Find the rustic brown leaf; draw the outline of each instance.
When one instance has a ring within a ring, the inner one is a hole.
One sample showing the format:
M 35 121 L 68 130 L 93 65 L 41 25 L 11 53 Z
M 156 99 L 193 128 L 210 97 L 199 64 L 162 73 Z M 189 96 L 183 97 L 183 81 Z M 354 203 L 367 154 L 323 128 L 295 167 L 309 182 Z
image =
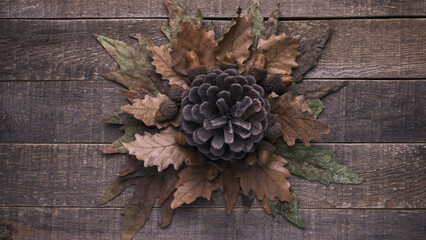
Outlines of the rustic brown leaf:
M 282 166 L 287 165 L 287 161 L 279 155 L 273 154 L 270 161 L 266 165 L 262 166 L 255 164 L 250 167 L 246 169 L 236 169 L 236 176 L 240 178 L 240 182 L 242 191 L 244 195 L 248 195 L 251 189 L 255 192 L 258 200 L 262 200 L 266 197 L 272 201 L 277 197 L 282 201 L 287 201 L 291 202 L 292 200 L 289 190 L 290 182 L 286 179 L 290 176 L 290 172 Z
M 271 105 L 270 112 L 278 114 L 277 119 L 282 126 L 283 137 L 287 144 L 290 146 L 294 145 L 296 139 L 300 139 L 304 143 L 307 148 L 310 144 L 309 140 L 321 140 L 320 134 L 327 134 L 331 131 L 326 125 L 316 120 L 313 115 L 311 110 L 304 100 L 303 96 L 294 97 L 289 93 L 279 96 L 273 93 L 268 98 Z M 272 201 L 275 199 L 269 199 Z
M 162 228 L 167 227 L 170 223 L 172 219 L 174 212 L 175 209 L 173 209 L 171 208 L 171 204 L 174 198 L 173 195 L 169 195 L 167 199 L 163 202 L 161 204 L 161 222 L 160 227 Z
M 276 7 L 274 9 L 268 19 L 265 25 L 265 29 L 263 29 L 260 33 L 259 38 L 264 39 L 268 39 L 270 36 L 279 34 L 278 33 L 278 18 L 280 14 L 280 3 L 277 3 Z
M 287 36 L 283 33 L 277 36 L 271 36 L 268 40 L 259 39 L 258 46 L 258 52 L 264 54 L 266 57 L 266 69 L 268 72 L 268 78 L 270 75 L 277 74 L 290 75 L 293 68 L 297 67 L 296 59 L 299 55 L 298 49 L 299 47 L 300 36 L 293 37 Z
M 126 179 L 117 178 L 105 192 L 103 196 L 99 202 L 99 204 L 104 204 L 110 201 L 122 193 L 124 190 L 133 185 L 136 184 L 137 180 L 137 179 L 134 178 Z
M 234 173 L 232 168 L 231 167 L 227 167 L 224 172 L 223 174 L 224 176 L 223 177 L 224 195 L 227 213 L 230 214 L 238 198 L 238 196 L 240 192 L 240 179 L 234 176 Z
M 116 81 L 130 89 L 135 90 L 140 90 L 144 89 L 154 95 L 158 94 L 160 91 L 155 80 L 150 78 L 150 72 L 154 70 L 151 61 L 150 53 L 147 51 L 146 46 L 153 43 L 146 40 L 139 35 L 132 36 L 139 39 L 139 46 L 131 45 L 125 42 L 108 38 L 100 35 L 94 34 L 95 38 L 99 41 L 109 54 L 118 64 L 120 68 L 118 71 L 114 72 L 104 73 L 103 76 L 110 80 Z
M 122 89 L 120 90 L 122 93 L 127 99 L 129 101 L 130 101 L 132 104 L 135 99 L 143 99 L 146 95 L 150 95 L 148 94 L 150 93 L 145 90 L 126 90 Z
M 300 49 L 301 55 L 297 59 L 297 63 L 300 66 L 293 71 L 292 76 L 295 82 L 299 82 L 303 80 L 304 75 L 311 69 L 315 67 L 326 45 L 332 34 L 332 29 L 326 29 L 320 36 L 316 36 L 311 34 L 305 39 Z
M 210 200 L 211 192 L 216 189 L 223 189 L 223 174 L 220 174 L 215 180 L 211 181 L 207 179 L 206 175 L 207 169 L 207 165 L 192 167 L 188 167 L 182 170 L 178 173 L 179 179 L 176 185 L 177 190 L 174 194 L 174 200 L 172 201 L 171 208 L 175 209 L 185 203 L 188 204 L 193 202 L 199 197 L 203 197 Z
M 155 118 L 156 113 L 159 109 L 160 104 L 164 101 L 169 99 L 167 95 L 159 93 L 156 98 L 146 94 L 143 100 L 138 99 L 134 99 L 133 104 L 126 105 L 120 108 L 128 113 L 133 114 L 135 118 L 141 120 L 148 126 L 155 126 L 160 129 L 168 126 L 171 124 L 177 128 L 180 124 L 178 117 L 171 121 L 158 122 Z
M 264 209 L 267 214 L 272 214 L 272 211 L 269 205 L 268 199 L 266 198 L 262 199 L 264 200 L 259 201 L 259 202 Z
M 134 192 L 129 202 L 123 210 L 122 213 L 125 217 L 123 223 L 122 239 L 130 240 L 136 233 L 145 223 L 145 221 L 149 218 L 152 207 L 155 201 L 159 194 L 161 186 L 161 181 L 158 175 L 151 175 L 153 176 L 139 178 L 136 184 Z
M 169 81 L 169 85 L 173 85 L 175 84 L 180 86 L 187 90 L 188 86 L 182 77 L 177 74 L 172 68 L 176 63 L 170 55 L 171 49 L 166 48 L 165 45 L 161 45 L 160 47 L 156 46 L 149 46 L 147 47 L 150 52 L 151 52 L 153 60 L 152 64 L 156 67 L 155 71 L 159 74 L 161 74 L 164 80 L 168 80 Z
M 169 127 L 153 135 L 146 132 L 144 136 L 136 134 L 136 140 L 132 142 L 128 143 L 123 143 L 124 147 L 128 150 L 130 155 L 136 155 L 137 159 L 144 161 L 144 167 L 153 166 L 157 166 L 160 172 L 165 169 L 172 164 L 176 170 L 180 167 L 184 160 L 186 155 L 190 150 L 176 143 L 175 138 L 177 131 L 178 130 L 170 126 Z
M 206 67 L 207 69 L 211 66 L 213 66 L 215 61 L 214 56 L 214 52 L 217 47 L 217 43 L 214 38 L 214 31 L 206 31 L 203 26 L 198 27 L 191 24 L 187 22 L 180 22 L 180 30 L 178 33 L 177 38 L 173 43 L 175 49 L 171 53 L 172 57 L 176 63 L 173 67 L 173 70 L 184 75 L 187 75 L 187 66 L 186 53 L 190 51 L 195 51 L 199 58 L 200 64 Z
M 178 174 L 177 170 L 171 167 L 170 167 L 165 170 L 165 173 L 163 177 L 162 188 L 160 192 L 159 198 L 159 202 L 160 204 L 164 202 L 171 194 L 176 188 L 176 184 L 178 180 Z
M 253 204 L 255 199 L 256 199 L 256 195 L 253 190 L 250 190 L 249 194 L 247 195 L 242 194 L 242 203 L 244 207 L 244 210 L 247 214 L 249 212 Z
M 228 31 L 224 33 L 218 44 L 218 48 L 215 53 L 217 59 L 220 64 L 224 57 L 227 52 L 232 52 L 239 66 L 242 66 L 243 62 L 249 58 L 250 54 L 249 48 L 253 44 L 255 37 L 251 32 L 252 26 L 252 22 L 248 20 L 248 16 L 246 15 L 244 16 L 240 16 L 234 21 L 232 23 Z
M 125 163 L 117 174 L 117 176 L 124 176 L 141 168 L 143 168 L 143 162 L 139 161 L 135 156 L 129 156 L 126 160 L 126 162 Z

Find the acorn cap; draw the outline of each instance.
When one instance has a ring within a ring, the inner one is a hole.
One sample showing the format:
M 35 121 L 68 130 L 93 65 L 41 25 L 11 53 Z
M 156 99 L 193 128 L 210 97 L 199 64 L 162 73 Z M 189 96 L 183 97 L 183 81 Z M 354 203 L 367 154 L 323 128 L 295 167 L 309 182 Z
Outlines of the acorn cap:
M 275 146 L 269 142 L 267 141 L 261 141 L 258 146 L 257 149 L 258 150 L 265 150 L 269 152 L 270 153 L 276 152 L 275 151 Z
M 224 70 L 231 69 L 231 68 L 238 69 L 238 64 L 233 64 L 227 63 L 223 61 L 222 61 L 220 65 L 220 69 L 224 71 Z
M 274 140 L 280 136 L 282 135 L 282 128 L 281 124 L 277 121 L 276 120 L 273 124 L 269 124 L 265 135 L 268 140 Z
M 285 87 L 283 83 L 281 78 L 281 74 L 274 74 L 265 81 L 261 82 L 264 87 L 266 91 L 270 92 L 274 92 L 278 94 L 279 95 L 283 94 L 285 91 Z
M 248 74 L 249 75 L 253 76 L 258 82 L 263 82 L 265 79 L 267 75 L 267 70 L 265 69 L 260 69 L 255 66 L 251 66 L 249 69 Z
M 207 73 L 207 69 L 203 66 L 199 66 L 194 68 L 189 68 L 187 69 L 188 79 L 191 84 L 193 80 L 194 80 L 197 75 L 205 74 Z
M 171 100 L 175 101 L 176 102 L 180 103 L 182 99 L 182 95 L 185 90 L 185 89 L 179 86 L 179 87 L 170 88 L 167 94 Z
M 161 103 L 159 107 L 161 113 L 167 120 L 171 120 L 175 118 L 179 110 L 175 102 L 171 100 L 166 100 Z

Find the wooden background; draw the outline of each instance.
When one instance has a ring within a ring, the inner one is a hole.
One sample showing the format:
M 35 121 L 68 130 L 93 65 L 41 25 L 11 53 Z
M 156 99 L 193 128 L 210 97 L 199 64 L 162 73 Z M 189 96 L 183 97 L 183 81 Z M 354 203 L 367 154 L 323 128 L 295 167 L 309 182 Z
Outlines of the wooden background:
M 160 218 L 158 208 L 153 209 L 151 217 L 134 239 L 426 239 L 426 144 L 426 40 L 425 0 L 392 1 L 388 0 L 355 1 L 321 0 L 281 0 L 280 28 L 288 33 L 305 35 L 330 25 L 335 32 L 325 50 L 317 68 L 307 75 L 306 83 L 341 81 L 349 81 L 349 85 L 339 92 L 324 98 L 325 109 L 319 119 L 330 126 L 331 133 L 315 146 L 336 149 L 335 158 L 366 179 L 363 185 L 332 185 L 328 187 L 292 176 L 290 180 L 301 199 L 301 212 L 308 230 L 299 229 L 279 216 L 275 218 L 265 214 L 258 203 L 246 214 L 239 199 L 231 215 L 226 215 L 223 198 L 219 198 L 212 204 L 202 200 L 177 211 L 171 225 L 163 230 L 157 226 Z M 118 67 L 91 34 L 97 33 L 134 43 L 127 35 L 133 33 L 140 33 L 160 44 L 167 42 L 158 28 L 166 22 L 167 12 L 161 0 L 115 0 L 102 1 L 80 0 L 1 0 L 0 8 L 0 239 L 120 239 L 122 218 L 119 213 L 130 196 L 130 190 L 106 206 L 97 205 L 98 200 L 112 181 L 124 160 L 125 156 L 101 156 L 100 149 L 120 136 L 121 132 L 114 126 L 101 124 L 101 117 L 126 102 L 119 90 L 120 86 L 102 78 L 101 73 L 113 70 Z M 216 1 L 199 1 L 195 4 L 188 0 L 181 0 L 183 6 L 192 14 L 199 7 L 207 19 L 212 20 L 219 35 L 223 32 L 238 6 L 246 8 L 250 0 Z M 262 12 L 267 17 L 277 2 L 262 0 Z

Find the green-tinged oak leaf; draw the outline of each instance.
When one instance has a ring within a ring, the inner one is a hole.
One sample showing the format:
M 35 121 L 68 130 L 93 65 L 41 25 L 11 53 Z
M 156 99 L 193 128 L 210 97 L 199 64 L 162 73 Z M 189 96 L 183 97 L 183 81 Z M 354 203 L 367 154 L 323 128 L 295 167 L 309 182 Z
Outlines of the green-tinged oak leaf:
M 323 150 L 312 147 L 306 147 L 301 144 L 297 144 L 291 147 L 286 144 L 282 141 L 278 141 L 276 145 L 276 153 L 286 158 L 288 162 L 287 168 L 294 174 L 305 178 L 310 181 L 317 181 L 328 186 L 331 183 L 354 184 L 359 184 L 365 180 L 346 167 L 336 161 L 332 156 L 335 151 L 333 150 Z
M 308 105 L 311 110 L 315 120 L 322 111 L 324 107 L 324 106 L 320 99 L 310 99 L 306 100 L 306 102 L 307 106 Z
M 286 93 L 280 96 L 273 93 L 268 98 L 271 105 L 271 113 L 277 114 L 277 121 L 281 124 L 283 137 L 287 144 L 291 146 L 295 144 L 296 139 L 300 139 L 307 147 L 310 145 L 310 140 L 321 140 L 321 134 L 327 134 L 331 131 L 326 125 L 316 120 L 313 115 L 311 110 L 304 100 L 303 96 L 293 97 L 291 93 Z
M 298 196 L 295 193 L 291 188 L 290 191 L 293 201 L 292 203 L 288 202 L 283 202 L 276 198 L 273 202 L 268 199 L 269 210 L 270 208 L 271 213 L 268 213 L 274 215 L 275 217 L 278 213 L 284 217 L 288 220 L 293 223 L 297 226 L 303 229 L 306 229 L 306 226 L 300 214 L 298 206 L 299 200 Z
M 163 32 L 172 44 L 177 37 L 177 34 L 179 30 L 179 25 L 181 21 L 190 23 L 191 25 L 200 26 L 202 25 L 203 21 L 201 14 L 201 13 L 194 17 L 189 15 L 186 11 L 183 6 L 179 4 L 176 0 L 163 0 L 168 10 L 169 14 L 169 21 L 168 25 L 165 25 L 161 27 L 162 32 Z
M 147 41 L 143 42 L 143 38 L 139 35 L 134 35 L 134 37 L 139 39 L 139 46 L 135 46 L 122 41 L 111 39 L 101 35 L 93 34 L 106 50 L 111 57 L 116 61 L 120 68 L 118 71 L 114 72 L 104 73 L 103 76 L 110 80 L 116 81 L 132 90 L 145 90 L 154 95 L 156 95 L 161 91 L 155 83 L 156 79 L 152 79 L 151 73 L 154 70 L 151 64 L 151 59 L 149 51 L 146 48 L 147 45 L 152 44 Z
M 278 35 L 278 20 L 280 13 L 280 3 L 277 3 L 276 7 L 274 9 L 271 13 L 265 25 L 265 27 L 260 33 L 259 38 L 263 39 L 267 39 L 271 36 L 274 35 Z
M 121 108 L 117 108 L 119 109 L 116 109 L 112 112 L 102 118 L 102 122 L 107 123 L 113 124 L 130 125 L 136 125 L 141 123 L 139 120 L 135 119 L 132 115 L 127 113 L 123 110 Z
M 207 198 L 209 201 L 213 190 L 219 189 L 223 189 L 223 174 L 219 174 L 219 175 L 215 180 L 211 181 L 206 177 L 207 169 L 207 165 L 202 165 L 204 166 L 188 167 L 178 172 L 179 179 L 176 185 L 177 189 L 174 194 L 174 200 L 172 201 L 171 208 L 175 209 L 185 203 L 188 204 L 194 202 L 198 197 L 202 197 Z
M 330 94 L 338 91 L 342 88 L 346 86 L 348 83 L 347 81 L 333 81 L 331 82 L 304 82 L 291 84 L 287 89 L 290 92 L 294 95 L 303 95 L 305 99 L 321 99 Z
M 253 42 L 255 37 L 250 33 L 252 28 L 253 22 L 249 21 L 247 15 L 245 16 L 238 16 L 236 20 L 232 22 L 229 28 L 222 36 L 218 43 L 218 47 L 215 53 L 217 60 L 219 64 L 224 60 L 224 56 L 229 52 L 231 52 L 235 58 L 238 64 L 239 68 L 242 67 L 243 62 L 248 59 L 250 55 L 250 51 L 249 49 Z
M 180 126 L 179 117 L 177 117 L 171 121 L 167 120 L 161 122 L 157 121 L 155 117 L 160 105 L 164 101 L 169 100 L 169 98 L 166 94 L 159 93 L 155 98 L 149 95 L 145 95 L 144 99 L 134 99 L 132 104 L 126 105 L 120 108 L 128 113 L 133 115 L 136 119 L 143 121 L 145 125 L 150 126 L 155 126 L 159 129 L 165 128 L 171 124 L 176 127 Z
M 183 75 L 187 75 L 187 70 L 188 64 L 186 56 L 187 52 L 193 51 L 197 54 L 200 64 L 202 65 L 207 69 L 212 66 L 214 66 L 215 61 L 215 57 L 214 53 L 217 48 L 217 43 L 215 40 L 215 33 L 211 30 L 207 32 L 203 26 L 196 26 L 191 24 L 187 22 L 181 22 L 179 26 L 179 31 L 176 39 L 173 43 L 174 49 L 170 53 L 176 64 L 171 68 L 175 71 Z
M 256 48 L 258 42 L 259 36 L 261 32 L 264 28 L 264 18 L 261 12 L 259 0 L 254 0 L 252 4 L 252 5 L 249 6 L 247 15 L 248 13 L 249 20 L 253 22 L 253 27 L 251 31 L 251 32 L 255 37 L 255 39 L 252 46 Z
M 145 126 L 141 125 L 125 125 L 120 128 L 120 129 L 125 131 L 124 135 L 119 138 L 109 145 L 102 149 L 102 153 L 105 154 L 123 153 L 127 153 L 128 152 L 126 148 L 124 147 L 122 143 L 129 142 L 131 142 L 135 140 L 135 133 L 140 132 L 138 133 L 143 133 L 143 132 L 146 128 Z
M 297 67 L 296 59 L 299 55 L 298 49 L 301 36 L 291 37 L 292 36 L 287 36 L 283 33 L 277 36 L 273 35 L 266 40 L 260 38 L 257 47 L 258 52 L 266 56 L 266 69 L 268 72 L 267 78 L 274 74 L 290 75 L 292 73 L 292 69 Z
M 213 30 L 214 26 L 213 26 L 212 22 L 208 23 L 205 22 L 201 11 L 198 8 L 195 16 L 195 17 L 199 19 L 202 26 L 204 26 L 207 32 L 208 31 Z
M 254 191 L 258 200 L 262 200 L 266 198 L 273 200 L 277 197 L 282 201 L 292 201 L 289 190 L 290 182 L 286 179 L 290 176 L 290 172 L 283 166 L 287 164 L 287 162 L 284 158 L 278 155 L 273 154 L 270 161 L 266 165 L 262 166 L 255 164 L 246 169 L 236 169 L 235 176 L 240 178 L 240 183 L 242 192 L 246 197 L 252 189 Z
M 150 217 L 150 213 L 152 208 L 155 201 L 158 196 L 161 189 L 161 181 L 158 175 L 149 176 L 138 178 L 136 184 L 133 195 L 130 200 L 121 213 L 124 217 L 123 224 L 122 236 L 122 240 L 128 240 L 132 239 L 135 234 L 145 224 L 146 220 Z
M 136 140 L 132 142 L 128 143 L 123 143 L 124 147 L 128 150 L 130 155 L 135 155 L 138 160 L 144 161 L 144 167 L 157 166 L 159 172 L 165 169 L 170 165 L 173 165 L 175 169 L 179 168 L 183 162 L 190 149 L 184 147 L 176 143 L 175 137 L 178 130 L 170 126 L 165 129 L 160 131 L 159 133 L 151 134 L 147 132 L 143 135 L 136 134 L 135 136 Z
M 152 64 L 156 67 L 155 71 L 159 74 L 162 75 L 163 79 L 169 81 L 169 85 L 173 85 L 175 84 L 182 87 L 187 90 L 188 86 L 184 79 L 173 70 L 172 68 L 176 63 L 170 54 L 171 50 L 165 47 L 165 45 L 160 46 L 147 46 L 148 50 L 151 52 L 153 60 Z
M 117 178 L 112 184 L 106 191 L 100 201 L 99 204 L 104 204 L 110 201 L 122 193 L 124 190 L 133 185 L 136 184 L 137 179 L 133 178 L 125 179 Z

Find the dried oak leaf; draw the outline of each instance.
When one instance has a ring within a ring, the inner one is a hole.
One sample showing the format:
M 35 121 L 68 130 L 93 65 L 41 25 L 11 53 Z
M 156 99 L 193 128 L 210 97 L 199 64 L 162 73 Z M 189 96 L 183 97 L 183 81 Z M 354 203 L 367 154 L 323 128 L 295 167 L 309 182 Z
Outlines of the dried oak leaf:
M 195 51 L 199 58 L 200 64 L 206 67 L 207 69 L 211 66 L 213 66 L 215 61 L 214 56 L 214 52 L 217 47 L 217 43 L 214 38 L 215 38 L 214 31 L 206 31 L 203 26 L 198 27 L 186 22 L 187 23 L 181 22 L 180 25 L 180 30 L 177 35 L 177 39 L 173 42 L 174 50 L 170 53 L 176 64 L 171 68 L 180 74 L 187 75 L 187 65 L 186 54 L 191 51 Z
M 165 128 L 171 124 L 176 127 L 180 126 L 179 117 L 177 117 L 171 121 L 158 122 L 155 118 L 156 113 L 159 109 L 160 104 L 164 101 L 169 100 L 168 96 L 164 94 L 159 93 L 156 98 L 149 95 L 145 95 L 144 99 L 134 99 L 133 104 L 126 105 L 120 108 L 128 113 L 133 114 L 135 118 L 140 120 L 144 122 L 148 126 L 155 126 L 159 129 Z
M 255 40 L 253 44 L 252 45 L 255 49 L 258 43 L 259 36 L 261 32 L 265 27 L 264 26 L 264 18 L 261 12 L 259 0 L 254 0 L 252 4 L 252 5 L 249 6 L 247 14 L 249 18 L 249 20 L 253 22 L 253 27 L 251 33 L 255 36 Z
M 215 180 L 211 181 L 206 177 L 207 168 L 206 164 L 202 166 L 192 167 L 188 167 L 182 170 L 178 173 L 179 179 L 176 185 L 177 190 L 174 194 L 174 200 L 172 201 L 171 208 L 175 209 L 185 203 L 188 204 L 193 202 L 199 197 L 203 197 L 209 200 L 211 195 L 212 191 L 218 189 L 223 189 L 223 174 L 220 174 Z
M 95 38 L 99 41 L 111 57 L 116 61 L 120 68 L 118 71 L 114 72 L 104 73 L 103 76 L 109 80 L 116 81 L 121 84 L 132 90 L 145 90 L 154 95 L 158 94 L 160 91 L 155 81 L 156 79 L 151 78 L 150 73 L 154 70 L 151 61 L 150 54 L 146 48 L 146 46 L 152 44 L 151 42 L 143 38 L 139 35 L 134 35 L 132 36 L 139 39 L 139 46 L 131 45 L 125 42 L 108 38 L 94 33 Z
M 287 144 L 290 146 L 294 145 L 296 139 L 300 139 L 307 147 L 310 145 L 310 140 L 321 140 L 320 134 L 327 134 L 331 131 L 326 125 L 316 120 L 313 115 L 311 110 L 304 100 L 303 96 L 294 97 L 289 93 L 279 96 L 273 93 L 268 97 L 268 99 L 271 105 L 270 113 L 277 114 L 277 121 L 279 121 L 282 126 L 282 131 L 283 137 Z
M 185 157 L 189 150 L 183 147 L 176 143 L 175 138 L 176 134 L 178 131 L 170 126 L 165 129 L 159 132 L 152 135 L 147 132 L 144 136 L 136 134 L 135 136 L 136 140 L 132 142 L 128 143 L 123 143 L 124 147 L 129 151 L 129 154 L 134 155 L 140 160 L 144 161 L 144 167 L 153 166 L 157 166 L 160 172 L 165 169 L 170 165 L 173 165 L 175 169 L 178 169 L 184 161 Z
M 293 202 L 289 191 L 290 183 L 287 179 L 290 175 L 290 173 L 286 168 L 282 167 L 287 164 L 287 161 L 279 155 L 273 154 L 270 161 L 266 165 L 262 166 L 255 164 L 250 167 L 246 169 L 237 169 L 236 176 L 240 178 L 241 189 L 244 195 L 248 195 L 251 189 L 254 191 L 258 200 L 262 201 L 265 197 L 272 201 L 275 200 L 276 197 L 282 201 L 286 201 Z
M 138 160 L 135 156 L 129 156 L 126 160 L 125 164 L 124 164 L 120 170 L 116 175 L 119 176 L 125 176 L 135 171 L 144 167 L 143 162 Z
M 232 52 L 239 66 L 242 66 L 243 62 L 249 58 L 250 54 L 249 49 L 253 42 L 256 37 L 250 33 L 252 28 L 253 23 L 248 20 L 248 16 L 246 15 L 244 16 L 239 16 L 236 20 L 232 22 L 230 27 L 227 32 L 224 33 L 218 44 L 218 48 L 215 53 L 216 54 L 216 58 L 220 64 L 224 57 L 227 52 Z
M 203 19 L 201 13 L 197 12 L 197 16 L 194 17 L 189 15 L 181 5 L 175 0 L 163 0 L 168 10 L 169 14 L 169 24 L 167 27 L 166 25 L 161 27 L 162 32 L 164 33 L 171 43 L 176 39 L 178 31 L 179 31 L 179 24 L 182 20 L 182 22 L 187 22 L 193 25 L 197 26 L 201 26 L 203 23 Z
M 230 214 L 238 198 L 238 197 L 240 190 L 240 182 L 239 178 L 235 177 L 234 173 L 234 169 L 231 167 L 227 167 L 224 172 L 223 175 L 224 199 L 225 197 L 226 210 L 228 214 Z
M 168 80 L 170 86 L 175 84 L 180 86 L 187 90 L 188 86 L 182 77 L 177 74 L 172 68 L 176 63 L 170 54 L 171 50 L 165 47 L 165 44 L 160 46 L 148 46 L 147 49 L 151 52 L 153 60 L 152 64 L 156 67 L 156 72 L 162 76 L 164 80 Z
M 268 77 L 274 74 L 290 75 L 292 71 L 292 68 L 296 68 L 298 65 L 296 62 L 296 58 L 300 55 L 298 51 L 299 43 L 301 36 L 291 37 L 292 36 L 287 36 L 283 33 L 277 36 L 271 36 L 268 40 L 260 39 L 259 40 L 257 49 L 259 53 L 266 55 L 266 69 L 268 73 Z

